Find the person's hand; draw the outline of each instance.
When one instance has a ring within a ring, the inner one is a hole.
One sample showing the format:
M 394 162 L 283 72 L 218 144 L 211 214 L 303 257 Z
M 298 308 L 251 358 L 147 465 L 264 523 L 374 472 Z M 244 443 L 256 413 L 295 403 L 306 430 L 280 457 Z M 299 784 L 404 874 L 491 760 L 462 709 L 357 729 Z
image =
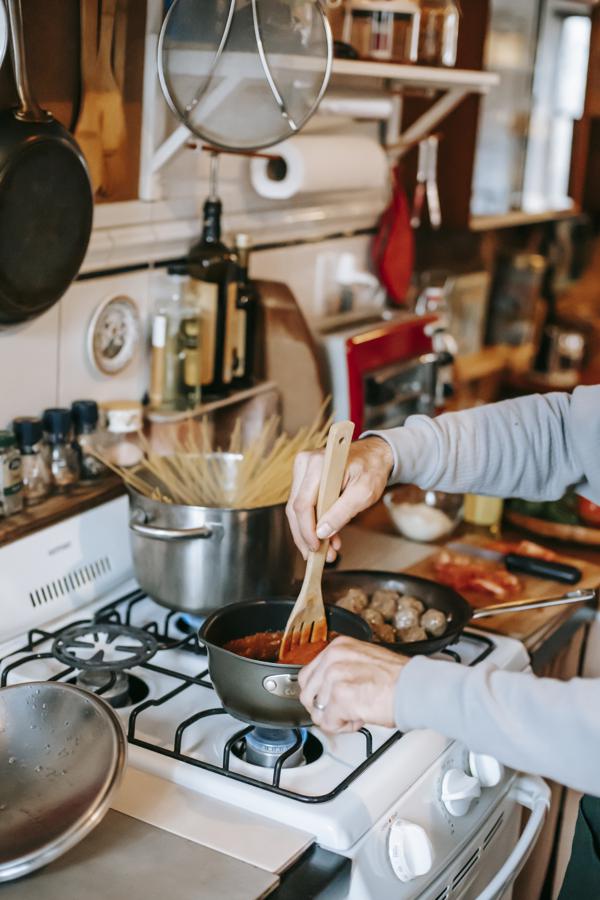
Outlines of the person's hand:
M 299 453 L 295 461 L 292 487 L 286 510 L 294 541 L 305 559 L 309 550 L 317 551 L 321 540 L 332 538 L 327 560 L 333 562 L 341 545 L 338 533 L 352 518 L 375 503 L 382 496 L 393 468 L 394 461 L 391 447 L 380 437 L 371 437 L 352 443 L 340 497 L 319 522 L 314 520 L 324 456 L 324 451 Z
M 394 727 L 394 700 L 396 684 L 401 671 L 409 659 L 376 645 L 346 637 L 339 637 L 299 673 L 299 682 L 301 689 L 300 700 L 309 712 L 314 723 L 328 733 L 335 733 L 357 731 L 366 724 Z

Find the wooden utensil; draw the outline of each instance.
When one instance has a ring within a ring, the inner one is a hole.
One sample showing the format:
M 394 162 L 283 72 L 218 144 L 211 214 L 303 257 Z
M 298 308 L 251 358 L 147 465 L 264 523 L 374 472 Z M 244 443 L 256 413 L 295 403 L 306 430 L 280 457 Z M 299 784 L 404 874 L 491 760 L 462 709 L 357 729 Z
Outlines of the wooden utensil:
M 327 625 L 321 587 L 321 581 L 330 540 L 324 539 L 316 552 L 309 552 L 304 580 L 298 597 L 290 615 L 280 646 L 279 657 L 281 662 L 294 647 L 308 643 L 323 642 L 327 640 Z M 321 519 L 339 497 L 347 462 L 354 426 L 352 422 L 347 421 L 333 424 L 329 432 L 326 448 L 317 504 L 317 520 Z
M 81 0 L 81 95 L 81 107 L 75 131 L 75 137 L 87 162 L 93 187 L 95 194 L 101 188 L 103 176 L 103 151 L 101 135 L 101 113 L 94 88 L 96 65 L 98 34 L 98 0 Z
M 112 52 L 117 0 L 102 0 L 100 27 L 100 36 L 96 71 L 95 88 L 98 93 L 98 101 L 101 111 L 101 135 L 104 156 L 117 153 L 126 136 L 126 125 L 122 94 L 114 76 L 112 65 Z

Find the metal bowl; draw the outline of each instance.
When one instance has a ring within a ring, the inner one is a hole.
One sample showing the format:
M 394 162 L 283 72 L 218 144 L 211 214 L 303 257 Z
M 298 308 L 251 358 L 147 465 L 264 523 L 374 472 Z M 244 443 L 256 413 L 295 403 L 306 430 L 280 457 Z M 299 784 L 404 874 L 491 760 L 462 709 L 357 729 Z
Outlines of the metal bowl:
M 0 689 L 0 882 L 9 881 L 27 874 L 53 861 L 85 837 L 101 820 L 107 811 L 126 761 L 126 741 L 120 722 L 110 707 L 97 696 L 67 684 L 54 682 L 30 682 Z

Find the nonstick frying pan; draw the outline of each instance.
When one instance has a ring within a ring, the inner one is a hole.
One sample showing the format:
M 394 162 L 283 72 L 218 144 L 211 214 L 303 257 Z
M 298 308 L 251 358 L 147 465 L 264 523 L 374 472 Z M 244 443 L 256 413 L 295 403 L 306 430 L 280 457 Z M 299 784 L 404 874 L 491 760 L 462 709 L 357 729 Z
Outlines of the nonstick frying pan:
M 443 636 L 424 641 L 387 643 L 381 645 L 408 656 L 432 654 L 455 642 L 467 625 L 491 616 L 573 603 L 583 603 L 597 601 L 597 595 L 595 590 L 580 590 L 555 598 L 543 600 L 523 600 L 475 609 L 459 594 L 449 587 L 415 576 L 379 571 L 326 571 L 323 580 L 323 592 L 326 603 L 332 603 L 350 587 L 362 588 L 369 595 L 380 589 L 391 590 L 420 599 L 426 607 L 439 609 L 446 614 L 448 626 Z
M 295 601 L 288 597 L 244 601 L 221 608 L 206 619 L 199 631 L 199 640 L 207 647 L 209 671 L 214 688 L 225 709 L 233 716 L 249 723 L 270 727 L 287 728 L 311 725 L 311 717 L 299 700 L 298 673 L 302 666 L 255 660 L 237 655 L 223 648 L 228 641 L 261 632 L 284 630 Z M 367 641 L 372 637 L 371 629 L 366 622 L 356 615 L 340 608 L 330 606 L 326 610 L 329 630 Z
M 19 105 L 17 109 L 0 111 L 0 324 L 7 325 L 24 321 L 40 314 L 52 306 L 64 293 L 76 275 L 84 258 L 92 228 L 93 198 L 91 183 L 84 158 L 70 133 L 47 112 L 40 109 L 32 94 L 27 75 L 22 21 L 21 0 L 6 0 L 10 20 L 11 48 Z

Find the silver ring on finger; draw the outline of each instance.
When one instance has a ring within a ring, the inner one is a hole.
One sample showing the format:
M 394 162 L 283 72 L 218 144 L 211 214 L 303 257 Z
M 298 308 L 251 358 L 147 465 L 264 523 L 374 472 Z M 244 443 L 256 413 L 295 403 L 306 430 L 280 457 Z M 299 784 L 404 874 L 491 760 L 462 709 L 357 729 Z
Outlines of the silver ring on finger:
M 319 711 L 324 711 L 326 707 L 326 704 L 321 704 L 318 699 L 318 696 L 314 701 L 314 708 L 318 710 Z

